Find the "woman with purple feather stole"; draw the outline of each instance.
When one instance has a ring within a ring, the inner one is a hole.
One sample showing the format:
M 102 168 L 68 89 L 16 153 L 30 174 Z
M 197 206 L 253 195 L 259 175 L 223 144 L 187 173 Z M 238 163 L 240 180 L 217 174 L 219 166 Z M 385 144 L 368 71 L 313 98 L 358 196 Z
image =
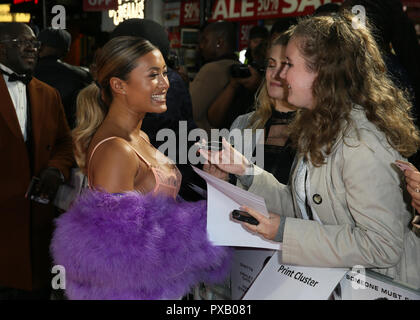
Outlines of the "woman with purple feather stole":
M 177 168 L 171 161 L 151 145 L 146 134 L 141 130 L 142 120 L 147 112 L 161 113 L 166 111 L 166 93 L 169 86 L 165 62 L 159 50 L 146 40 L 133 37 L 117 37 L 107 43 L 96 60 L 95 81 L 79 94 L 77 104 L 77 126 L 73 132 L 76 158 L 79 166 L 88 177 L 89 187 L 65 214 L 56 219 L 56 228 L 51 246 L 51 250 L 55 264 L 64 266 L 66 271 L 66 297 L 70 299 L 180 299 L 191 287 L 200 282 L 211 283 L 221 281 L 226 277 L 230 266 L 230 249 L 213 246 L 207 238 L 206 229 L 206 201 L 188 203 L 177 197 L 182 177 Z

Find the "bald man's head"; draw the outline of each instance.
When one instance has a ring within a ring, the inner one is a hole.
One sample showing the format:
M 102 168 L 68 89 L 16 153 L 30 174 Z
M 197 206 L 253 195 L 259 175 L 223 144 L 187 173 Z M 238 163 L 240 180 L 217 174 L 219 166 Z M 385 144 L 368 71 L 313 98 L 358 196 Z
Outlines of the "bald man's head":
M 236 47 L 236 31 L 235 26 L 232 22 L 222 21 L 209 24 L 203 31 L 200 38 L 200 51 L 203 57 L 206 61 L 210 61 L 215 60 L 221 56 L 233 54 Z
M 32 73 L 36 65 L 37 57 L 39 46 L 34 33 L 28 25 L 22 23 L 18 23 L 0 23 L 0 62 L 17 73 L 22 74 Z

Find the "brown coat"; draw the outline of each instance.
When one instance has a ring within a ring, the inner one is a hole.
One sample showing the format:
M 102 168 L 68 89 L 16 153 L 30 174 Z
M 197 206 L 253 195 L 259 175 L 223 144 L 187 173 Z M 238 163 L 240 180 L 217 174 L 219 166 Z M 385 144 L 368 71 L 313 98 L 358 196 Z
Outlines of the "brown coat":
M 43 288 L 50 285 L 49 280 L 51 273 L 49 254 L 49 244 L 51 236 L 54 213 L 52 205 L 43 205 L 23 198 L 31 179 L 30 164 L 27 150 L 19 124 L 17 115 L 4 80 L 0 75 L 0 215 L 0 286 L 29 290 Z M 48 167 L 54 167 L 59 169 L 67 179 L 69 175 L 69 170 L 73 163 L 71 132 L 65 119 L 63 107 L 58 92 L 53 88 L 34 78 L 29 84 L 29 96 L 31 107 L 33 145 L 34 175 L 38 176 L 42 170 Z

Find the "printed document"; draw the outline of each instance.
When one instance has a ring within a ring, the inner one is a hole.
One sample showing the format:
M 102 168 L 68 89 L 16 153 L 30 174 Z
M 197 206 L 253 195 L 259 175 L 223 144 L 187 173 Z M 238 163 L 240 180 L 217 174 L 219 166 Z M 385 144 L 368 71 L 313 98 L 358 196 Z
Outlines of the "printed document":
M 339 268 L 324 268 L 296 266 L 283 264 L 281 258 L 281 252 L 277 251 L 272 257 L 255 280 L 243 298 L 245 300 L 327 300 L 330 296 L 337 285 L 349 269 Z
M 252 233 L 242 227 L 240 223 L 233 220 L 230 213 L 241 206 L 247 206 L 256 210 L 268 217 L 268 212 L 263 198 L 215 177 L 197 168 L 193 167 L 194 171 L 207 181 L 207 231 L 209 238 L 214 245 L 227 246 L 235 246 L 264 248 L 277 250 L 281 250 L 281 243 L 264 239 L 262 236 Z

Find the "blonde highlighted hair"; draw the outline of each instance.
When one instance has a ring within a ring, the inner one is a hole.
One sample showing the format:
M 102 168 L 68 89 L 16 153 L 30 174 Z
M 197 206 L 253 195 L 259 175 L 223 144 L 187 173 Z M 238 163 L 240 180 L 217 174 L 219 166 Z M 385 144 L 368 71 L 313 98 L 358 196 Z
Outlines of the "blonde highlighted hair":
M 249 128 L 256 129 L 262 129 L 265 125 L 269 118 L 270 118 L 275 107 L 275 103 L 268 93 L 266 80 L 264 77 L 264 80 L 260 86 L 256 94 L 255 103 L 255 112 L 250 119 L 249 124 Z M 284 32 L 277 37 L 272 40 L 267 51 L 268 53 L 274 46 L 278 46 L 277 45 L 286 47 L 288 42 L 290 38 L 290 33 Z
M 110 104 L 111 105 L 113 97 L 110 85 L 110 78 L 116 77 L 126 81 L 130 73 L 137 65 L 137 59 L 150 52 L 158 49 L 148 41 L 142 38 L 123 36 L 114 38 L 107 43 L 96 58 L 95 65 L 93 72 L 95 82 L 91 84 L 80 92 L 77 98 L 76 127 L 72 133 L 73 136 L 75 157 L 79 167 L 86 173 L 86 154 L 93 136 L 107 115 Z
M 321 166 L 325 161 L 325 156 L 331 153 L 335 140 L 342 131 L 347 129 L 351 123 L 350 114 L 353 104 L 362 105 L 369 121 L 385 134 L 390 145 L 404 156 L 408 157 L 416 152 L 420 144 L 419 133 L 413 122 L 411 114 L 411 106 L 404 92 L 397 88 L 387 75 L 385 65 L 374 39 L 366 27 L 359 26 L 355 29 L 352 24 L 352 16 L 345 12 L 340 16 L 324 16 L 305 18 L 290 30 L 292 39 L 297 39 L 298 48 L 306 63 L 306 67 L 317 74 L 312 86 L 312 93 L 314 101 L 314 109 L 302 109 L 298 111 L 295 121 L 291 124 L 291 138 L 300 155 L 306 156 L 316 166 Z

